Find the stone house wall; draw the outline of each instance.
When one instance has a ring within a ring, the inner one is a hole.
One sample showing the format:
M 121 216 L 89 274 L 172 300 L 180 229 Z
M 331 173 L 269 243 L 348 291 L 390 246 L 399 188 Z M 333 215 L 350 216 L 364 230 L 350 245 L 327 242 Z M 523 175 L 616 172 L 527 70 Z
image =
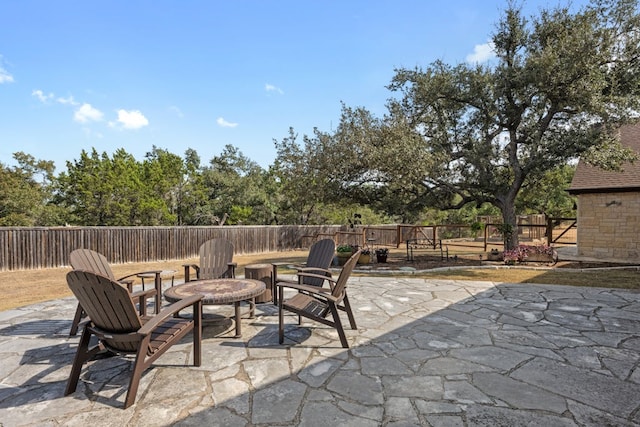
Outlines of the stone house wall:
M 635 262 L 640 261 L 640 192 L 613 192 L 611 193 L 584 193 L 578 195 L 578 212 L 577 245 L 579 256 L 592 257 L 603 259 L 614 259 L 618 261 Z

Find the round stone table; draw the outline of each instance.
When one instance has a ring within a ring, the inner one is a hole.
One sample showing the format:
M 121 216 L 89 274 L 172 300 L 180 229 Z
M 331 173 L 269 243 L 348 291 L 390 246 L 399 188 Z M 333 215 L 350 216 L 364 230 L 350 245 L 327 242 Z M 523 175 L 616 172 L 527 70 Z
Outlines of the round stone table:
M 235 337 L 241 337 L 241 321 L 240 302 L 247 301 L 250 307 L 249 312 L 249 317 L 253 318 L 255 314 L 255 297 L 263 294 L 266 288 L 265 283 L 259 280 L 247 279 L 243 279 L 222 278 L 220 279 L 209 279 L 193 281 L 169 288 L 164 294 L 166 300 L 170 302 L 175 302 L 187 297 L 197 294 L 203 296 L 202 303 L 205 305 L 211 305 L 234 304 L 235 312 L 234 318 L 235 322 L 236 333 Z

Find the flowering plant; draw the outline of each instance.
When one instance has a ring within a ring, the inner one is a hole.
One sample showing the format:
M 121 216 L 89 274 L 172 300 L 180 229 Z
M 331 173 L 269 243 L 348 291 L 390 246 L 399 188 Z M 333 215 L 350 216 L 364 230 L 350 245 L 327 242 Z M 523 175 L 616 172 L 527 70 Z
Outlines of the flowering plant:
M 389 249 L 387 248 L 379 248 L 375 250 L 375 254 L 378 255 L 388 255 Z
M 534 254 L 542 254 L 554 257 L 556 253 L 553 247 L 546 245 L 537 245 L 533 246 L 527 245 L 520 245 L 513 249 L 504 251 L 503 256 L 505 263 L 517 262 L 521 262 L 526 260 L 529 255 Z
M 362 248 L 361 251 L 361 255 L 370 255 L 371 253 L 371 252 L 370 248 Z

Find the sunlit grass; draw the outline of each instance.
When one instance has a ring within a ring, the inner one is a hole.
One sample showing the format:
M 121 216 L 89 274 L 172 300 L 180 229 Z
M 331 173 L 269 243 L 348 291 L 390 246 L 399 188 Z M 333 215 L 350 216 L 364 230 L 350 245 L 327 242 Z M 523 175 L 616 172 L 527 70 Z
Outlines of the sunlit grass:
M 440 271 L 415 273 L 407 277 L 415 277 L 437 279 L 488 281 L 496 283 L 531 283 L 631 289 L 640 289 L 640 271 L 615 269 L 592 271 L 572 271 L 559 269 L 497 268 L 465 268 Z M 71 296 L 65 277 L 70 268 L 62 268 L 0 272 L 0 291 L 4 297 L 0 301 L 0 311 L 6 310 L 30 304 Z M 184 280 L 183 264 L 197 262 L 197 259 L 165 261 L 149 263 L 123 264 L 111 266 L 117 278 L 133 272 L 159 269 L 176 271 L 175 277 L 176 281 Z M 304 262 L 308 253 L 303 251 L 250 255 L 239 255 L 233 258 L 238 264 L 237 275 L 244 275 L 244 267 L 248 264 L 282 262 L 297 264 Z M 281 274 L 294 273 L 285 267 L 280 270 Z M 376 275 L 375 271 L 371 271 L 361 275 Z M 390 273 L 384 273 L 388 277 Z
M 474 269 L 452 270 L 445 272 L 419 273 L 413 277 L 440 279 L 488 281 L 498 283 L 531 283 L 594 287 L 599 287 L 633 289 L 640 289 L 640 270 L 621 270 L 617 269 L 590 271 L 576 271 L 557 269 L 541 270 L 512 268 L 512 269 L 500 268 L 502 269 Z

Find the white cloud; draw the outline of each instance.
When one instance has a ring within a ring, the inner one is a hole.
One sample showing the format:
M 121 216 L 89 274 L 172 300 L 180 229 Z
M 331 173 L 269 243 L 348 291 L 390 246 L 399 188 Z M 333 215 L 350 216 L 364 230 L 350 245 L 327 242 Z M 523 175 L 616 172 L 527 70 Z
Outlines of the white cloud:
M 0 84 L 6 83 L 10 83 L 14 82 L 14 79 L 12 75 L 7 72 L 4 68 L 0 67 Z
M 54 97 L 53 93 L 46 94 L 41 90 L 33 90 L 31 95 L 39 99 L 42 103 L 46 103 Z
M 4 62 L 1 54 L 0 57 L 0 84 L 9 83 L 15 82 L 13 77 L 4 67 L 2 63 Z
M 59 97 L 55 100 L 59 103 L 65 105 L 70 105 L 75 106 L 80 104 L 72 97 L 74 96 L 70 96 L 67 98 Z
M 55 98 L 55 101 L 60 104 L 67 105 L 75 106 L 80 105 L 72 96 L 66 97 L 68 98 L 60 97 L 55 97 L 54 93 L 50 92 L 46 94 L 41 90 L 37 89 L 32 91 L 32 96 L 36 97 L 40 101 L 43 103 L 48 103 Z
M 482 63 L 487 61 L 495 57 L 494 44 L 490 41 L 484 44 L 474 46 L 474 52 L 466 56 L 466 62 L 471 63 Z
M 280 94 L 284 94 L 283 90 L 278 87 L 268 83 L 266 84 L 265 85 L 265 90 L 268 92 L 276 92 Z
M 118 117 L 117 122 L 121 124 L 124 129 L 138 129 L 147 126 L 149 123 L 148 119 L 138 110 L 128 110 L 121 109 L 117 111 Z
M 184 116 L 183 112 L 176 106 L 171 106 L 170 105 L 169 110 L 175 113 L 179 118 L 183 118 Z
M 239 123 L 233 123 L 226 121 L 223 117 L 219 117 L 216 121 L 219 126 L 223 127 L 227 127 L 234 128 L 239 125 L 237 124 Z
M 98 121 L 102 120 L 103 114 L 101 111 L 93 107 L 90 104 L 86 103 L 79 108 L 75 111 L 74 116 L 74 120 L 81 123 L 86 123 L 92 121 Z

